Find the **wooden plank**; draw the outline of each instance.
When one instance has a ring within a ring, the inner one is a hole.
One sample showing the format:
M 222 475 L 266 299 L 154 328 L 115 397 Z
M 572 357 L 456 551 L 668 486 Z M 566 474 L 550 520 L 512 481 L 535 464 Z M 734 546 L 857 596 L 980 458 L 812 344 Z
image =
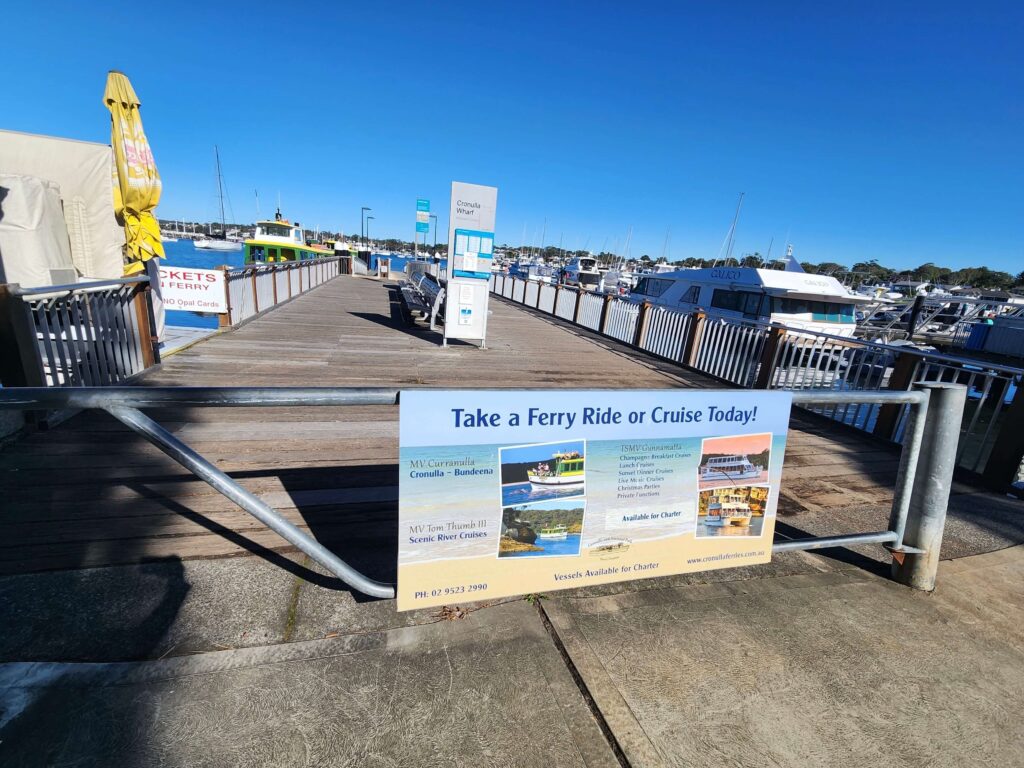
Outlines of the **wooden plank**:
M 437 332 L 407 327 L 396 311 L 396 296 L 376 280 L 348 277 L 332 281 L 234 330 L 209 339 L 165 360 L 162 369 L 145 375 L 145 386 L 318 385 L 430 386 L 511 389 L 530 387 L 656 389 L 722 387 L 711 379 L 587 331 L 501 301 L 493 301 L 487 351 L 463 344 L 441 349 Z M 87 411 L 51 431 L 34 434 L 0 452 L 0 491 L 6 503 L 0 514 L 0 573 L 131 563 L 166 557 L 187 559 L 238 556 L 254 551 L 292 551 L 287 543 L 106 414 Z M 353 541 L 393 548 L 397 476 L 397 406 L 315 408 L 169 408 L 150 411 L 160 423 L 318 538 L 349 548 Z M 794 510 L 885 502 L 895 470 L 894 451 L 873 440 L 833 427 L 826 421 L 794 411 L 784 474 L 787 503 Z

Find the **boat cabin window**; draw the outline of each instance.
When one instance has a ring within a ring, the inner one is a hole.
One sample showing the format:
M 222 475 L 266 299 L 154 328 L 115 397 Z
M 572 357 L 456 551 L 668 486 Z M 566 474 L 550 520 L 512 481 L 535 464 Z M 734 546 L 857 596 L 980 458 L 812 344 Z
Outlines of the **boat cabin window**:
M 591 258 L 581 258 L 579 261 L 579 270 L 593 270 L 596 264 L 596 260 Z
M 645 277 L 638 282 L 637 286 L 633 291 L 634 294 L 640 294 L 653 297 L 659 297 L 673 284 L 674 280 Z
M 286 225 L 276 224 L 259 224 L 257 235 L 284 237 L 290 237 L 290 227 Z
M 740 312 L 749 316 L 760 316 L 762 303 L 767 297 L 763 294 L 746 291 L 735 291 L 724 289 L 716 289 L 713 293 L 711 306 L 718 309 Z
M 772 302 L 772 311 L 781 314 L 812 314 L 814 320 L 819 321 L 846 323 L 855 323 L 854 305 L 845 303 L 805 300 L 807 299 L 773 297 Z
M 700 287 L 696 285 L 693 285 L 687 290 L 680 299 L 679 303 L 697 304 L 699 299 Z

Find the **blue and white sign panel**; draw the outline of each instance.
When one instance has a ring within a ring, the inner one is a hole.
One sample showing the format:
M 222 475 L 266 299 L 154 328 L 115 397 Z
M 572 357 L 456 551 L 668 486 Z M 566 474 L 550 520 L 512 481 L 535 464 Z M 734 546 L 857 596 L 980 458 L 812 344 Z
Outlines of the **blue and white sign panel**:
M 657 576 L 769 562 L 791 403 L 791 393 L 718 390 L 586 391 L 414 391 L 401 392 L 398 602 L 399 610 Z
M 493 255 L 497 188 L 458 182 L 452 182 L 449 222 L 448 259 L 449 275 L 445 308 L 444 343 L 450 338 L 477 340 L 485 344 L 489 295 L 487 284 L 491 271 L 491 259 Z

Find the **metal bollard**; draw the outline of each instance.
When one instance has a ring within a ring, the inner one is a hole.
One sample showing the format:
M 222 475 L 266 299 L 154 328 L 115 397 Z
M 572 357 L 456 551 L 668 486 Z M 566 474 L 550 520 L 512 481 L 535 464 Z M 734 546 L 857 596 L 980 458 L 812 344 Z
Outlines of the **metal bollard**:
M 924 551 L 918 554 L 906 553 L 901 560 L 894 560 L 892 567 L 893 579 L 912 588 L 928 591 L 934 590 L 941 545 L 967 392 L 965 385 L 949 383 L 925 383 L 918 386 L 929 391 L 930 395 L 922 442 L 903 541 L 906 546 Z

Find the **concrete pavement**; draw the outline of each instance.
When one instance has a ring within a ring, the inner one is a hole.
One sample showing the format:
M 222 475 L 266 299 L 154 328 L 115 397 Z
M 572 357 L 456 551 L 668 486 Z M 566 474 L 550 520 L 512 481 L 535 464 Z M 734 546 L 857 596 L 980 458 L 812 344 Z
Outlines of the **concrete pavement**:
M 0 580 L 0 653 L 0 766 L 298 766 L 302 765 L 631 766 L 931 766 L 1024 764 L 1024 605 L 1024 546 L 943 562 L 935 594 L 913 592 L 835 553 L 789 553 L 761 566 L 550 594 L 537 605 L 518 599 L 475 607 L 455 621 L 434 610 L 397 614 L 391 601 L 358 601 L 297 562 L 289 572 L 257 558 L 163 563 Z

